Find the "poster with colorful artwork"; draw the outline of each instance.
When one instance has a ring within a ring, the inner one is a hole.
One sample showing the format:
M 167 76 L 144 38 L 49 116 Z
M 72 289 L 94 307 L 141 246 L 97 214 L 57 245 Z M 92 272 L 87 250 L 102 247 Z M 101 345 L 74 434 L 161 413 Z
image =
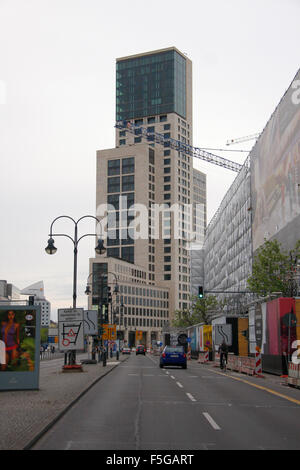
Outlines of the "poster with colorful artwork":
M 40 306 L 24 306 L 2 305 L 0 308 L 0 389 L 17 389 L 38 388 L 39 364 L 40 336 Z

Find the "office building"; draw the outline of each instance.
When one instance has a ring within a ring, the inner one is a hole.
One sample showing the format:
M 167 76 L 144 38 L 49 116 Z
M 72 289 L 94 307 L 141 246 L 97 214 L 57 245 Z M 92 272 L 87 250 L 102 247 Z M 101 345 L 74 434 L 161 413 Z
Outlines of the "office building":
M 111 257 L 126 263 L 127 268 L 144 272 L 142 280 L 152 291 L 163 292 L 167 296 L 168 314 L 165 318 L 171 323 L 175 310 L 188 308 L 190 304 L 191 278 L 190 255 L 190 242 L 197 223 L 205 225 L 206 209 L 202 207 L 202 214 L 196 216 L 194 204 L 194 186 L 199 187 L 200 172 L 193 171 L 192 157 L 171 147 L 169 138 L 189 145 L 193 144 L 192 111 L 192 62 L 183 54 L 174 47 L 170 48 L 116 59 L 116 121 L 124 123 L 122 128 L 116 128 L 115 148 L 97 151 L 97 187 L 96 192 L 97 216 L 107 215 L 107 258 L 97 257 L 92 262 L 101 262 L 113 269 Z M 156 143 L 154 134 L 162 134 L 162 144 Z M 206 195 L 201 194 L 201 201 L 206 205 Z M 197 232 L 204 234 L 204 227 Z M 147 130 L 147 138 L 143 134 L 143 130 Z M 110 204 L 105 211 L 104 203 Z M 147 329 L 147 318 L 144 327 Z

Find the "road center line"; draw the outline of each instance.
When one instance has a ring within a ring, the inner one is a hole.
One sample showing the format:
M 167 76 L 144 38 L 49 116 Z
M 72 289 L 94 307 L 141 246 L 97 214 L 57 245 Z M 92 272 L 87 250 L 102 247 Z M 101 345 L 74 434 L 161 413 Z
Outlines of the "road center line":
M 209 414 L 210 413 L 204 412 L 203 414 L 204 416 L 211 425 L 213 428 L 213 429 L 217 430 L 221 430 L 221 429 Z
M 171 378 L 175 380 L 175 377 L 174 376 L 170 376 Z
M 177 382 L 175 383 L 181 388 L 183 388 L 183 385 L 181 383 Z
M 191 401 L 196 402 L 196 400 L 190 393 L 186 393 L 186 394 L 189 398 Z

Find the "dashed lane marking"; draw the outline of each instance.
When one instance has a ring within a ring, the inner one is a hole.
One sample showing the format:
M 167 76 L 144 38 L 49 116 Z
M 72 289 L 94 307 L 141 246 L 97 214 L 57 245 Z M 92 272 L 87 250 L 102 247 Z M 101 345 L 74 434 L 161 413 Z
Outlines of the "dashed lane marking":
M 186 393 L 186 394 L 191 401 L 196 402 L 196 400 L 190 393 Z
M 210 413 L 204 412 L 203 414 L 204 416 L 213 428 L 213 429 L 217 430 L 221 430 L 221 429 L 218 425 L 209 414 Z

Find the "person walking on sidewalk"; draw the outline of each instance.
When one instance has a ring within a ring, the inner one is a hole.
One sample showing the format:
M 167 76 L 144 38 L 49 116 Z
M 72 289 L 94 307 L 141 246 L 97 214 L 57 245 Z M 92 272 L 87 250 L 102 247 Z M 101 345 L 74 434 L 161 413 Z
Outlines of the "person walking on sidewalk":
M 228 347 L 224 339 L 222 343 L 219 347 L 219 349 L 218 351 L 220 355 L 220 368 L 223 369 L 224 365 L 224 359 L 226 360 L 226 364 L 227 364 L 228 356 Z

